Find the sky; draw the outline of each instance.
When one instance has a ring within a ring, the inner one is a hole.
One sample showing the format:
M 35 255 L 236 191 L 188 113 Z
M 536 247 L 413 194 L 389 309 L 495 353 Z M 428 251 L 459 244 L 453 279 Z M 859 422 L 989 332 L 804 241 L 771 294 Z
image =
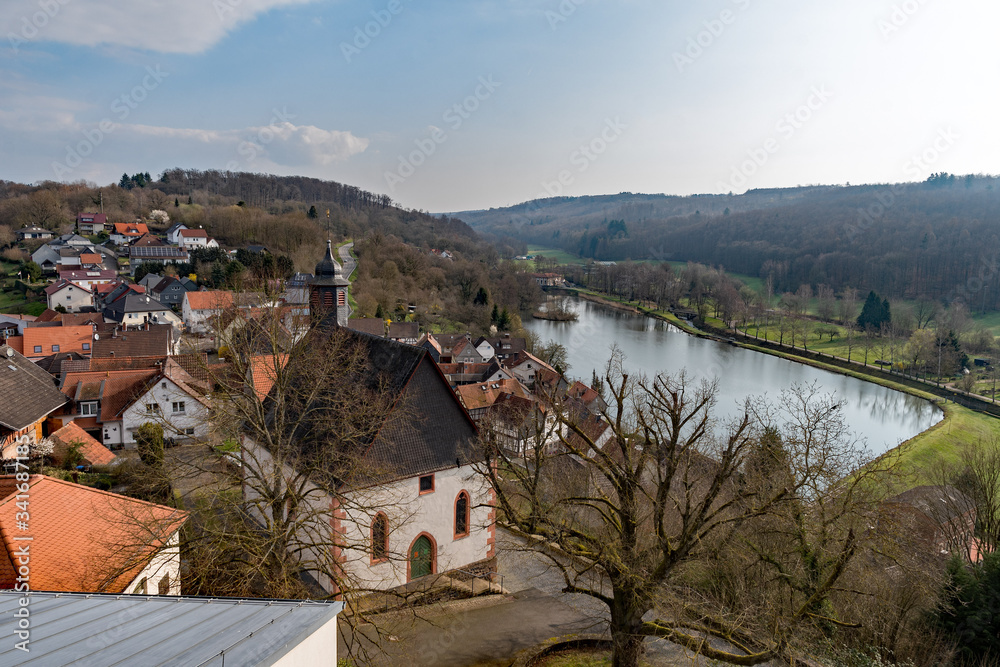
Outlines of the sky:
M 451 0 L 4 0 L 0 7 L 0 179 L 24 182 L 85 180 L 101 185 L 117 182 L 123 172 L 158 174 L 172 167 L 294 174 L 334 180 L 388 195 L 403 207 L 440 212 L 507 206 L 540 197 L 634 192 L 677 194 L 743 192 L 749 189 L 803 185 L 916 181 L 936 172 L 997 174 L 1000 138 L 997 120 L 1000 4 L 989 0 L 843 0 L 832 2 L 737 0 Z

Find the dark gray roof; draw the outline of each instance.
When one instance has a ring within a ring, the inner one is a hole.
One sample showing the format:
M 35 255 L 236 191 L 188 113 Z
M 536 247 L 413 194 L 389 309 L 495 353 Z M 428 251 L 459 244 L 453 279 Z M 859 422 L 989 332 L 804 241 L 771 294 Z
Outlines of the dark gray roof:
M 169 349 L 172 337 L 172 327 L 166 324 L 150 326 L 148 330 L 139 330 L 120 332 L 113 334 L 100 334 L 99 339 L 93 342 L 92 358 L 114 357 L 120 359 L 127 357 L 158 356 L 165 356 L 169 354 Z
M 362 455 L 367 465 L 353 468 L 350 479 L 341 479 L 336 469 L 329 472 L 342 483 L 357 485 L 416 476 L 454 467 L 458 461 L 463 465 L 476 458 L 476 426 L 425 349 L 348 329 L 319 325 L 300 343 L 314 349 L 325 344 L 330 336 L 346 335 L 346 344 L 354 346 L 364 359 L 363 370 L 358 372 L 358 377 L 337 377 L 338 386 L 364 386 L 375 392 L 385 392 L 392 407 L 385 415 L 379 428 Z M 312 457 L 321 446 L 307 437 L 299 438 L 304 454 Z M 331 432 L 328 425 L 324 433 Z
M 385 323 L 383 319 L 379 318 L 351 318 L 348 322 L 348 327 L 353 330 L 362 332 L 378 336 L 383 336 L 385 332 Z
M 975 505 L 971 498 L 951 485 L 943 486 L 924 485 L 912 488 L 890 499 L 891 502 L 909 505 L 919 510 L 933 520 L 944 523 L 973 509 Z
M 123 297 L 119 298 L 105 307 L 103 313 L 105 317 L 121 322 L 123 314 L 134 313 L 159 312 L 166 310 L 170 307 L 163 304 L 153 296 L 149 294 L 142 294 L 130 293 Z
M 392 322 L 389 327 L 389 332 L 388 336 L 393 339 L 401 338 L 416 339 L 419 337 L 419 324 L 416 322 Z
M 255 665 L 263 667 L 274 664 L 312 634 L 333 620 L 343 608 L 344 603 L 303 600 L 279 600 L 34 592 L 30 596 L 30 654 L 16 649 L 14 636 L 0 648 L 0 663 L 43 667 L 68 665 L 177 666 Z M 12 627 L 22 594 L 4 590 L 0 595 L 0 618 L 6 626 Z
M 69 400 L 58 389 L 52 376 L 9 346 L 0 345 L 0 426 L 16 431 L 26 428 L 65 404 Z

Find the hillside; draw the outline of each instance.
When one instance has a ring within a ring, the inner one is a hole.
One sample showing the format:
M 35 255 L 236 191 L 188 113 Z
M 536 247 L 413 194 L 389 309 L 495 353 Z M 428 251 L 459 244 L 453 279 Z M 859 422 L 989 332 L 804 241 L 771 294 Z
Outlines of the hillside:
M 479 232 L 523 243 L 547 246 L 596 260 L 654 260 L 695 261 L 762 278 L 772 277 L 776 291 L 793 291 L 803 284 L 876 291 L 889 297 L 949 301 L 961 298 L 976 311 L 1000 309 L 1000 276 L 996 266 L 1000 251 L 1000 194 L 995 177 L 936 174 L 923 183 L 887 185 L 829 186 L 751 191 L 743 195 L 703 195 L 683 197 L 632 194 L 539 200 L 508 208 L 455 213 Z

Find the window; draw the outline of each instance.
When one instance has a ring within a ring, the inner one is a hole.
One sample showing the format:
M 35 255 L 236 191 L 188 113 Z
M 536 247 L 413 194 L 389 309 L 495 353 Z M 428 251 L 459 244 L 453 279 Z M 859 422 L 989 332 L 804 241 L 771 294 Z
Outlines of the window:
M 54 353 L 58 353 L 60 350 L 60 346 L 58 345 L 52 345 L 51 347 L 51 351 Z
M 42 347 L 41 345 L 37 345 L 33 347 L 34 353 L 41 353 L 42 351 Z
M 185 413 L 185 401 L 177 401 L 172 403 L 172 413 L 177 414 L 181 414 Z
M 388 521 L 385 514 L 378 513 L 372 523 L 371 536 L 371 553 L 372 561 L 379 562 L 383 561 L 387 559 Z
M 96 416 L 98 411 L 98 402 L 85 402 L 80 404 L 80 416 Z
M 104 440 L 109 440 L 111 439 L 111 435 L 109 432 L 105 431 L 104 434 Z
M 434 491 L 434 475 L 428 475 L 419 477 L 419 493 L 422 494 L 429 493 Z
M 85 351 L 89 351 L 90 349 L 90 343 L 88 342 L 84 342 L 82 345 L 82 349 Z
M 167 389 L 167 384 L 166 382 L 162 382 L 161 384 L 161 388 L 163 389 Z
M 186 428 L 185 431 L 185 435 L 193 436 L 196 429 L 192 428 Z
M 143 577 L 139 582 L 135 588 L 132 594 L 147 594 L 147 578 Z
M 169 595 L 171 582 L 169 572 L 161 578 L 158 583 L 158 595 Z
M 467 536 L 469 532 L 470 516 L 469 518 L 470 504 L 468 495 L 465 491 L 461 491 L 458 496 L 455 503 L 455 521 L 454 534 L 456 538 Z
M 159 413 L 159 405 L 155 403 L 145 404 L 147 414 Z

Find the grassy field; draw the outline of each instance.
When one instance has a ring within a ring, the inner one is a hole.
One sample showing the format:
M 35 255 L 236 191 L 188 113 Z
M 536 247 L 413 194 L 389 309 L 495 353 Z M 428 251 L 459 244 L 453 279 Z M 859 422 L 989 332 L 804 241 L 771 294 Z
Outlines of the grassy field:
M 547 258 L 554 259 L 559 265 L 584 265 L 587 261 L 562 250 L 534 245 L 528 245 L 527 253 L 534 256 L 541 255 Z

